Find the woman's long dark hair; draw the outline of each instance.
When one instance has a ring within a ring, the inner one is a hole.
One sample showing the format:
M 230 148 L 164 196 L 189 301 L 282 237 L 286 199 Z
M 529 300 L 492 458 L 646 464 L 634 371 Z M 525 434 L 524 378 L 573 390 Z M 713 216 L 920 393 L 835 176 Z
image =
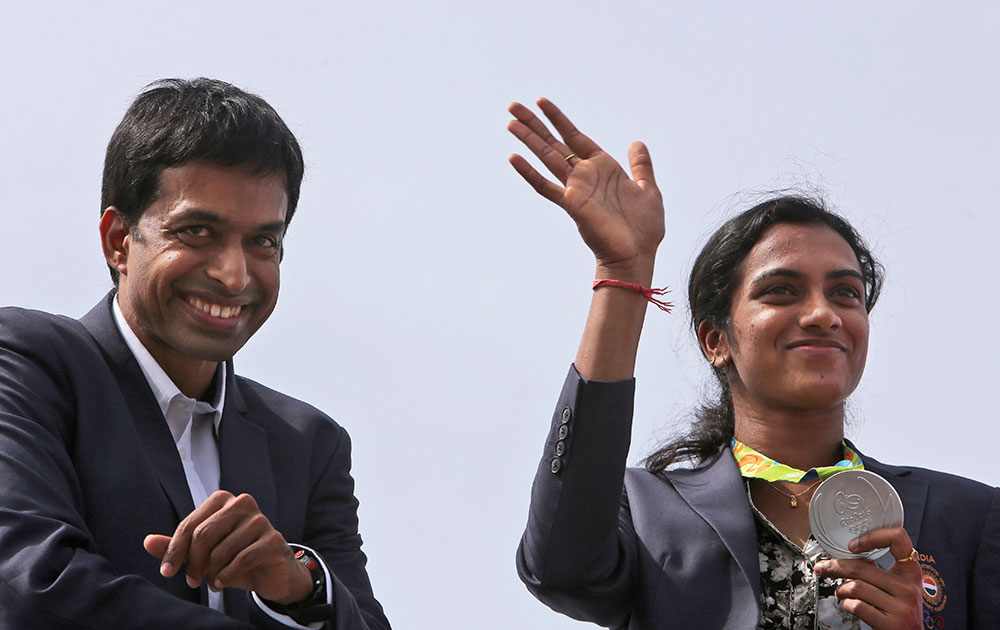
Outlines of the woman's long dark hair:
M 737 273 L 738 266 L 769 228 L 779 223 L 818 224 L 829 227 L 843 237 L 857 257 L 864 281 L 866 310 L 870 312 L 878 298 L 883 281 L 883 269 L 859 234 L 845 219 L 825 208 L 821 201 L 803 196 L 791 195 L 772 198 L 739 214 L 722 225 L 710 238 L 695 261 L 689 280 L 688 291 L 692 326 L 696 334 L 701 321 L 708 320 L 718 331 L 730 331 L 730 314 L 733 294 L 740 280 Z M 716 401 L 703 403 L 695 412 L 695 420 L 688 435 L 663 445 L 643 462 L 649 471 L 658 472 L 678 462 L 691 460 L 698 464 L 705 462 L 731 441 L 734 433 L 734 412 L 729 383 L 724 369 L 712 366 L 712 370 L 720 388 Z

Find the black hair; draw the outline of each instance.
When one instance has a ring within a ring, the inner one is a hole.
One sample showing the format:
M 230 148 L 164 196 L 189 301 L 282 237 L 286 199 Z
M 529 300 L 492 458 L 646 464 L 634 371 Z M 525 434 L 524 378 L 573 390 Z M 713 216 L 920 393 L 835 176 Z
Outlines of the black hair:
M 300 147 L 294 136 L 274 109 L 260 97 L 219 80 L 204 78 L 190 79 L 164 79 L 148 84 L 130 106 L 109 141 L 104 165 L 100 211 L 114 205 L 132 227 L 159 194 L 160 176 L 164 169 L 199 160 L 221 165 L 246 167 L 251 174 L 263 177 L 275 174 L 283 175 L 287 196 L 286 228 L 291 220 L 297 205 L 304 166 Z M 111 268 L 112 278 L 117 286 L 119 273 Z
M 858 232 L 843 218 L 827 208 L 821 200 L 798 195 L 788 195 L 769 199 L 739 214 L 726 222 L 711 236 L 694 263 L 688 284 L 691 324 L 696 334 L 700 324 L 707 319 L 717 330 L 729 332 L 733 293 L 741 279 L 737 271 L 740 264 L 769 228 L 780 223 L 824 225 L 838 233 L 852 249 L 860 265 L 865 291 L 864 300 L 866 311 L 871 312 L 881 291 L 884 271 Z M 732 397 L 724 368 L 712 366 L 712 370 L 720 389 L 716 401 L 703 403 L 695 412 L 695 420 L 688 434 L 659 448 L 644 461 L 646 468 L 654 472 L 661 471 L 675 463 L 688 460 L 703 464 L 734 438 L 734 418 Z

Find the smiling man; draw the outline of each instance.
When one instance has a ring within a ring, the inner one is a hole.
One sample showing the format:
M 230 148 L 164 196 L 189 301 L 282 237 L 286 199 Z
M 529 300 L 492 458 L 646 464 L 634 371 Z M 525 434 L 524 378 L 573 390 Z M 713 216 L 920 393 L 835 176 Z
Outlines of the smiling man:
M 284 234 L 296 208 L 304 165 L 298 143 L 276 112 L 260 98 L 218 80 L 159 80 L 139 95 L 112 136 L 106 155 L 99 233 L 115 288 L 81 320 L 13 308 L 0 310 L 0 521 L 0 628 L 324 628 L 342 630 L 389 628 L 365 571 L 350 465 L 350 440 L 342 428 L 317 409 L 234 374 L 232 358 L 269 317 L 277 301 Z

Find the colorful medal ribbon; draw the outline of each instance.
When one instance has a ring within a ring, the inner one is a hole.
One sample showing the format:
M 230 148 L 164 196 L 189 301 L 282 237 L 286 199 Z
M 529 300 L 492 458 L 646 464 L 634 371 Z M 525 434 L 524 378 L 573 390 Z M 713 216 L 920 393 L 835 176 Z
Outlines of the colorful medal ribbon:
M 796 483 L 818 479 L 824 480 L 837 473 L 855 469 L 864 469 L 860 456 L 844 442 L 842 443 L 843 451 L 843 459 L 832 466 L 812 468 L 806 472 L 778 462 L 734 439 L 731 443 L 732 451 L 742 476 L 748 478 L 759 478 L 769 482 L 782 481 Z

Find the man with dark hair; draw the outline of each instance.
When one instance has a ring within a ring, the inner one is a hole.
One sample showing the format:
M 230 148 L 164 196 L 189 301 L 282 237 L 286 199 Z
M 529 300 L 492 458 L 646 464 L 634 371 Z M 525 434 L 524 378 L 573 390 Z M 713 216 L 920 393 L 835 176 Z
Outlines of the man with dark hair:
M 365 572 L 350 467 L 350 441 L 344 429 L 313 407 L 234 374 L 232 357 L 267 319 L 276 304 L 284 235 L 298 201 L 304 163 L 298 143 L 276 112 L 262 99 L 218 80 L 168 80 L 153 83 L 136 98 L 109 142 L 104 171 L 99 236 L 116 287 L 81 320 L 14 308 L 0 309 L 0 519 L 0 628 L 324 628 L 342 630 L 389 628 Z

